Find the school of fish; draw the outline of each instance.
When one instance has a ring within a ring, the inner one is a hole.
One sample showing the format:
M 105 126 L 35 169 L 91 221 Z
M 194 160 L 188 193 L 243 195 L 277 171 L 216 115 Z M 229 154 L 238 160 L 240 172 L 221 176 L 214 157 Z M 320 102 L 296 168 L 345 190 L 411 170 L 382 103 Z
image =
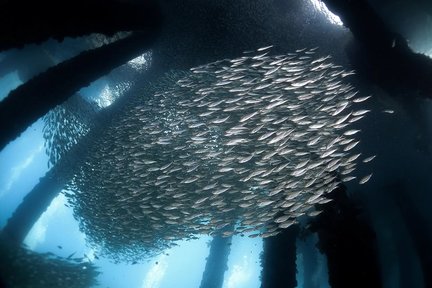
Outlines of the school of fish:
M 92 127 L 91 117 L 87 117 L 85 116 L 95 114 L 90 109 L 81 104 L 86 100 L 82 100 L 79 95 L 75 95 L 62 104 L 53 109 L 43 117 L 44 124 L 43 131 L 43 136 L 45 140 L 44 144 L 46 153 L 49 156 L 48 167 L 54 166 L 81 138 L 89 132 Z
M 220 234 L 227 237 L 241 232 L 254 237 L 271 237 L 297 222 L 302 215 L 316 216 L 321 212 L 314 207 L 329 201 L 325 196 L 342 182 L 355 180 L 354 172 L 362 157 L 361 153 L 355 153 L 360 133 L 352 124 L 366 116 L 369 110 L 361 109 L 361 104 L 371 96 L 358 96 L 356 90 L 344 79 L 354 71 L 347 71 L 329 61 L 330 57 L 315 57 L 316 48 L 298 50 L 294 53 L 273 56 L 270 46 L 246 52 L 238 59 L 227 59 L 194 68 L 186 72 L 171 72 L 133 99 L 111 126 L 107 127 L 103 138 L 95 142 L 84 165 L 69 186 L 75 214 L 79 218 L 81 227 L 93 243 L 103 246 L 104 252 L 132 256 L 168 248 L 174 240 L 195 238 L 197 234 Z M 370 179 L 371 173 L 358 180 L 363 185 Z M 363 162 L 370 162 L 376 156 L 368 156 Z

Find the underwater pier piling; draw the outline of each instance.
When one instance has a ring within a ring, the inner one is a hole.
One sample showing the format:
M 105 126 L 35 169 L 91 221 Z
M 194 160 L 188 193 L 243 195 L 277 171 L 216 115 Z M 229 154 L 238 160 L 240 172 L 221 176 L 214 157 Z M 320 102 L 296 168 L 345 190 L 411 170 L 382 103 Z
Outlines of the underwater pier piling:
M 346 193 L 346 187 L 340 186 L 326 196 L 334 201 L 322 205 L 323 212 L 312 221 L 310 227 L 311 231 L 317 232 L 319 238 L 318 245 L 319 250 L 326 255 L 327 259 L 329 276 L 329 283 L 332 288 L 362 288 L 366 287 L 371 288 L 380 288 L 382 285 L 375 233 L 367 223 L 359 218 L 360 211 Z
M 316 247 L 316 240 L 317 236 L 315 234 L 311 235 L 305 235 L 305 237 L 300 236 L 297 242 L 297 248 L 298 254 L 300 254 L 302 258 L 303 273 L 303 284 L 302 288 L 316 288 L 320 287 L 320 286 L 317 280 L 316 273 L 319 268 L 321 263 L 319 263 L 317 250 Z
M 294 288 L 297 286 L 296 273 L 296 242 L 299 231 L 299 227 L 297 224 L 289 227 L 279 234 L 275 236 L 263 239 L 263 252 L 261 260 L 262 265 L 261 280 L 261 288 Z
M 0 102 L 0 136 L 0 150 L 17 137 L 28 127 L 39 118 L 56 106 L 62 103 L 77 92 L 80 89 L 87 86 L 93 81 L 103 76 L 108 73 L 113 69 L 138 56 L 145 52 L 153 42 L 157 35 L 157 31 L 152 30 L 148 32 L 142 32 L 133 34 L 125 38 L 93 50 L 86 51 L 75 57 L 59 64 L 38 75 L 11 92 L 4 100 Z
M 405 189 L 404 185 L 395 185 L 391 186 L 392 190 L 391 193 L 396 195 L 395 200 L 405 221 L 413 241 L 420 263 L 423 276 L 424 288 L 432 288 L 432 233 L 430 229 L 427 228 L 431 227 L 426 218 L 416 207 L 415 203 L 406 195 L 410 193 Z
M 225 271 L 228 269 L 227 263 L 231 248 L 232 235 L 231 237 L 214 236 L 212 240 L 210 246 L 210 250 L 205 267 L 201 281 L 200 288 L 222 288 L 223 284 Z
M 59 6 L 57 1 L 46 0 L 42 1 L 29 1 L 15 0 L 13 1 L 2 1 L 0 8 L 0 32 L 2 36 L 0 40 L 0 51 L 16 48 L 21 48 L 25 45 L 35 43 L 39 44 L 52 38 L 61 41 L 67 37 L 78 37 L 96 33 L 112 36 L 117 32 L 128 31 L 144 31 L 153 25 L 160 16 L 160 11 L 157 1 L 130 1 L 96 0 L 88 1 L 84 0 L 68 1 Z
M 103 126 L 112 121 L 114 115 L 126 104 L 129 97 L 134 93 L 135 89 L 131 89 L 128 93 L 116 101 L 110 106 L 99 112 L 93 116 L 93 120 L 94 126 L 88 134 L 81 138 L 79 142 L 75 145 L 64 155 L 60 159 L 44 176 L 40 178 L 39 183 L 28 193 L 9 219 L 0 234 L 16 244 L 19 245 L 23 242 L 26 236 L 42 214 L 49 206 L 52 201 L 72 178 L 74 174 L 85 158 L 87 154 L 89 144 L 93 141 L 97 141 L 104 131 Z
M 361 0 L 352 1 L 348 0 L 323 0 L 329 9 L 340 17 L 346 27 L 350 29 L 355 39 L 355 44 L 348 48 L 348 56 L 358 75 L 366 79 L 375 83 L 388 91 L 393 91 L 400 95 L 401 91 L 411 91 L 412 87 L 416 87 L 419 96 L 426 98 L 432 98 L 432 61 L 428 56 L 418 53 L 413 52 L 409 46 L 407 40 L 401 35 L 395 32 L 391 29 L 374 9 L 369 1 Z

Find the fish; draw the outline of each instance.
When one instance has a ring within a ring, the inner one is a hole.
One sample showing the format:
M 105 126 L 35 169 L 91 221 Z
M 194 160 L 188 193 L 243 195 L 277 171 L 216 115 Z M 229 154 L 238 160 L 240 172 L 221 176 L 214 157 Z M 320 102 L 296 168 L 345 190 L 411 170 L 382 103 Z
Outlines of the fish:
M 353 180 L 357 178 L 358 177 L 352 176 L 347 176 L 343 178 L 342 179 L 343 182 L 348 182 Z
M 367 96 L 366 96 L 353 99 L 353 102 L 356 103 L 360 103 L 365 101 L 372 97 L 371 95 Z
M 211 123 L 215 124 L 219 124 L 223 123 L 228 120 L 230 116 L 229 116 L 222 118 L 218 118 L 211 121 Z
M 345 136 L 351 136 L 361 131 L 356 129 L 352 129 L 350 130 L 349 130 L 345 132 L 344 133 Z
M 341 112 L 345 110 L 344 109 L 348 107 L 349 103 L 350 102 L 346 101 L 344 102 L 340 104 L 339 103 L 339 107 L 336 107 L 335 111 L 330 115 L 335 116 L 336 116 L 341 113 Z
M 360 143 L 360 141 L 354 141 L 356 142 L 352 142 L 347 145 L 343 150 L 346 152 L 350 150 L 356 146 L 356 145 Z
M 351 180 L 361 153 L 353 154 L 354 149 L 360 142 L 352 137 L 361 131 L 353 128 L 351 121 L 359 121 L 370 114 L 356 107 L 369 99 L 357 95 L 347 76 L 352 73 L 332 64 L 327 56 L 317 58 L 311 49 L 304 49 L 292 54 L 272 55 L 272 47 L 268 46 L 233 59 L 225 59 L 195 67 L 187 71 L 171 71 L 142 89 L 116 114 L 100 138 L 89 143 L 88 158 L 67 187 L 72 191 L 67 197 L 73 204 L 74 213 L 80 222 L 80 227 L 91 243 L 100 248 L 99 255 L 108 255 L 131 262 L 141 260 L 144 255 L 153 255 L 173 246 L 176 240 L 191 240 L 198 234 L 231 236 L 241 234 L 246 230 L 256 237 L 272 237 L 298 222 L 299 216 L 319 214 L 314 209 L 315 205 L 327 201 L 324 197 L 342 182 Z
M 365 176 L 359 180 L 359 184 L 362 184 L 360 185 L 367 183 L 370 179 L 372 177 L 373 173 L 370 174 Z
M 239 121 L 240 123 L 241 121 L 241 123 L 246 121 L 250 119 L 259 113 L 257 112 L 259 111 L 255 111 L 255 112 L 249 114 L 242 117 Z
M 375 160 L 376 155 L 375 155 L 368 157 L 364 159 L 363 158 L 363 163 L 367 163 L 373 160 L 374 158 Z
M 280 223 L 278 227 L 284 229 L 285 229 L 297 223 L 296 221 L 285 221 L 287 222 Z
M 308 213 L 308 216 L 311 217 L 315 217 L 322 213 L 324 211 L 320 210 L 316 210 L 318 211 L 313 211 Z
M 355 116 L 361 116 L 365 114 L 370 112 L 370 110 L 365 109 L 361 109 L 363 110 L 360 110 L 352 112 L 352 115 Z
M 65 258 L 67 259 L 71 259 L 76 253 L 76 251 L 72 253 L 67 257 Z

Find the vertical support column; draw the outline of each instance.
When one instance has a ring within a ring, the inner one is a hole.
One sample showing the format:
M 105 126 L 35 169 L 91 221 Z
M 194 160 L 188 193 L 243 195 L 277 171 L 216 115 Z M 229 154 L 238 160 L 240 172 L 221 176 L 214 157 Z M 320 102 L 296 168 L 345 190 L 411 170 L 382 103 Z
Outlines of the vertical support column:
M 366 287 L 375 288 L 382 287 L 376 244 L 375 234 L 371 227 L 364 221 L 360 219 L 360 211 L 346 193 L 346 188 L 341 186 L 326 196 L 334 201 L 323 205 L 323 212 L 311 223 L 311 230 L 318 233 L 319 239 L 319 248 L 327 257 L 329 276 L 329 283 L 332 288 L 362 288 Z
M 293 225 L 274 237 L 265 238 L 263 242 L 264 242 L 263 252 L 261 261 L 262 265 L 261 284 L 261 288 L 293 288 L 297 286 L 296 275 L 296 242 L 299 231 L 299 227 L 297 225 Z
M 211 243 L 210 252 L 208 257 L 203 275 L 200 286 L 200 288 L 222 288 L 224 277 L 225 272 L 228 268 L 227 264 L 230 251 L 232 237 L 227 237 L 215 236 Z

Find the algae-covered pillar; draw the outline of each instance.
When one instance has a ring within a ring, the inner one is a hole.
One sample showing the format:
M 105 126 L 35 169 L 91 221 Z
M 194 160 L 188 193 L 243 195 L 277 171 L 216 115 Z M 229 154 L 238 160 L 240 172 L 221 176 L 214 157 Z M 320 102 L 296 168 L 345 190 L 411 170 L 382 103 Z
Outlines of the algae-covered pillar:
M 200 288 L 222 288 L 224 277 L 225 272 L 228 268 L 227 264 L 231 246 L 232 237 L 214 236 L 211 242 L 210 251 L 202 278 Z
M 360 217 L 360 211 L 352 200 L 348 197 L 344 186 L 338 187 L 326 196 L 334 201 L 325 204 L 320 208 L 324 211 L 314 219 L 310 226 L 312 231 L 318 233 L 319 240 L 318 247 L 327 257 L 329 276 L 329 283 L 332 288 L 362 288 L 366 287 L 371 288 L 375 288 L 382 287 L 376 244 L 375 233 L 367 222 Z
M 293 288 L 297 286 L 296 275 L 296 242 L 299 231 L 298 225 L 293 225 L 286 229 L 278 235 L 264 239 L 262 256 L 261 261 L 262 266 L 261 281 L 261 288 Z

